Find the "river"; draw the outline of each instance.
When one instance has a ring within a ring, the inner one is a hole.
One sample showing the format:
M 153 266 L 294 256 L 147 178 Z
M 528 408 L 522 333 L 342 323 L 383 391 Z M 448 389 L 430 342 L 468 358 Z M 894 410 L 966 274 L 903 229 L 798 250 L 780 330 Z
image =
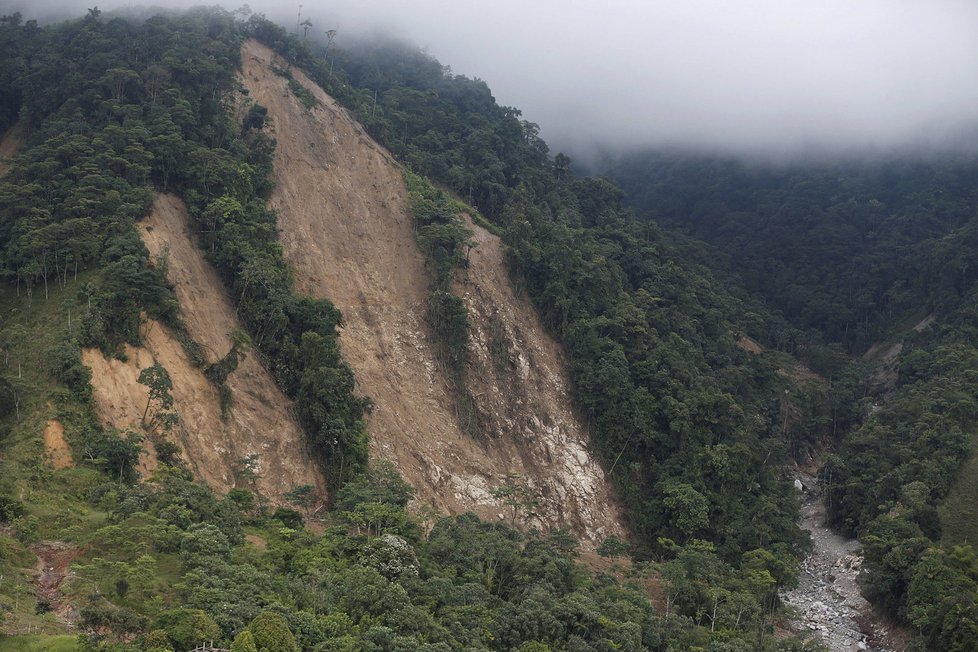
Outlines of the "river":
M 802 561 L 799 574 L 799 587 L 783 594 L 784 601 L 798 610 L 800 616 L 795 626 L 800 630 L 812 630 L 832 652 L 868 651 L 881 652 L 902 652 L 902 648 L 893 643 L 887 627 L 880 622 L 873 612 L 870 604 L 861 595 L 857 580 L 862 561 L 859 541 L 845 538 L 831 531 L 825 523 L 825 510 L 822 493 L 816 479 L 809 474 L 798 474 L 798 480 L 805 486 L 800 526 L 811 533 L 813 548 L 812 553 Z

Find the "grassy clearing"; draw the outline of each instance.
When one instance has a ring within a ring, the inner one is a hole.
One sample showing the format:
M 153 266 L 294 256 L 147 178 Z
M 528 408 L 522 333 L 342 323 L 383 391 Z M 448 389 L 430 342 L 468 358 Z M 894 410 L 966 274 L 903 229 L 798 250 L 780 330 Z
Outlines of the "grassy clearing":
M 940 509 L 940 514 L 944 535 L 944 541 L 950 544 L 959 545 L 969 544 L 978 546 L 978 437 L 975 437 L 974 449 L 959 471 L 951 490 Z
M 26 635 L 18 636 L 0 636 L 0 652 L 75 652 L 82 649 L 76 636 L 63 635 L 59 636 Z

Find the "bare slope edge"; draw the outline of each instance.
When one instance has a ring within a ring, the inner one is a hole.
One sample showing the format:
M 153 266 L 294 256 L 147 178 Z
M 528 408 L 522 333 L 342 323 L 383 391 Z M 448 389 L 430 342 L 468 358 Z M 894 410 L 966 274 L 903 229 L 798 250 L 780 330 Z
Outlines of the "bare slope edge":
M 110 427 L 140 431 L 141 418 L 147 399 L 147 387 L 138 383 L 139 371 L 159 361 L 172 377 L 175 407 L 181 419 L 169 438 L 181 448 L 182 456 L 196 477 L 222 493 L 235 486 L 235 470 L 239 460 L 257 453 L 259 469 L 258 489 L 264 497 L 280 503 L 282 494 L 304 484 L 315 485 L 322 496 L 324 481 L 304 448 L 302 431 L 293 414 L 291 402 L 284 396 L 254 351 L 250 351 L 227 380 L 233 401 L 226 419 L 222 419 L 219 392 L 199 368 L 195 367 L 174 335 L 163 325 L 150 320 L 143 328 L 143 346 L 126 348 L 127 362 L 105 358 L 99 350 L 83 350 L 84 363 L 93 369 L 94 394 L 100 418 Z M 204 350 L 209 362 L 224 356 L 231 347 L 230 333 L 241 328 L 220 280 L 195 243 L 189 229 L 189 217 L 182 201 L 171 195 L 159 195 L 149 217 L 138 225 L 143 239 L 154 258 L 163 254 L 168 260 L 168 280 L 173 284 L 189 334 Z M 141 466 L 144 474 L 152 471 L 157 461 L 148 442 Z
M 491 495 L 514 474 L 522 477 L 539 494 L 538 525 L 569 528 L 589 546 L 611 534 L 623 534 L 619 512 L 602 470 L 589 451 L 588 434 L 568 395 L 569 378 L 559 345 L 545 331 L 531 305 L 516 298 L 505 271 L 501 242 L 481 228 L 474 227 L 479 245 L 472 253 L 468 277 L 457 284 L 472 316 L 472 391 L 485 425 L 482 445 L 459 428 L 452 391 L 437 362 L 424 322 L 428 283 L 424 262 L 415 241 L 404 180 L 399 166 L 336 102 L 298 70 L 292 68 L 292 76 L 315 96 L 319 105 L 307 110 L 289 91 L 287 80 L 272 69 L 286 67 L 285 62 L 257 42 L 248 40 L 242 47 L 242 80 L 252 99 L 268 109 L 276 145 L 274 163 L 275 189 L 270 204 L 278 214 L 284 253 L 295 272 L 299 290 L 332 300 L 343 313 L 342 354 L 355 372 L 359 390 L 371 398 L 375 406 L 368 421 L 372 459 L 391 460 L 418 492 L 418 500 L 453 514 L 471 510 L 487 518 L 510 518 L 510 511 Z M 506 345 L 490 347 L 491 338 L 502 338 Z

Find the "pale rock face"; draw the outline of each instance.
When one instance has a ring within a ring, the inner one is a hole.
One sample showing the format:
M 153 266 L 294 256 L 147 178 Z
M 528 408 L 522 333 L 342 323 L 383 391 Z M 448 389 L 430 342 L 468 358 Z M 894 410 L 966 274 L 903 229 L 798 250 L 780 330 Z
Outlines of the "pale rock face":
M 535 523 L 541 527 L 568 527 L 591 549 L 610 534 L 624 535 L 619 510 L 605 475 L 590 450 L 589 435 L 571 400 L 569 377 L 561 347 L 549 336 L 526 297 L 517 295 L 509 279 L 499 238 L 470 223 L 477 246 L 470 252 L 468 268 L 456 279 L 454 292 L 463 298 L 471 319 L 468 387 L 479 414 L 483 434 L 479 440 L 463 432 L 457 417 L 455 394 L 438 361 L 424 321 L 429 277 L 415 240 L 405 184 L 399 167 L 336 102 L 295 68 L 293 78 L 312 92 L 320 104 L 308 110 L 289 92 L 286 80 L 273 72 L 272 65 L 285 66 L 270 50 L 251 40 L 242 46 L 242 81 L 251 99 L 268 108 L 271 125 L 266 128 L 277 141 L 274 163 L 276 188 L 269 204 L 278 213 L 284 254 L 295 272 L 299 290 L 330 299 L 344 314 L 340 343 L 344 358 L 354 371 L 359 391 L 370 397 L 375 406 L 368 420 L 372 458 L 392 461 L 418 492 L 418 501 L 454 514 L 470 510 L 492 520 L 509 509 L 492 494 L 515 474 L 540 496 Z

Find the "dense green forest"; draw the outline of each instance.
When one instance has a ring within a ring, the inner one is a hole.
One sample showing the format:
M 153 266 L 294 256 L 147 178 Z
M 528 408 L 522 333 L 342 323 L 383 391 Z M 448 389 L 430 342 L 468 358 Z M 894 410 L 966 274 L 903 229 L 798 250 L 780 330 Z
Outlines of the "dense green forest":
M 606 162 L 599 168 L 620 184 L 639 216 L 713 246 L 698 256 L 720 273 L 736 276 L 751 293 L 762 298 L 799 332 L 784 334 L 776 344 L 795 353 L 813 338 L 842 345 L 849 354 L 859 354 L 891 332 L 894 324 L 910 313 L 945 312 L 956 307 L 975 281 L 974 213 L 978 202 L 978 161 L 954 156 L 947 161 L 903 160 L 782 165 L 686 155 L 657 153 L 632 155 Z
M 858 360 L 873 343 L 902 346 L 894 384 L 870 382 L 871 394 L 864 399 L 865 419 L 837 432 L 836 449 L 822 469 L 831 524 L 848 536 L 859 536 L 867 547 L 863 578 L 866 595 L 881 607 L 914 627 L 926 649 L 971 650 L 978 644 L 978 572 L 972 547 L 976 530 L 973 466 L 976 436 L 978 353 L 975 262 L 978 226 L 978 161 L 955 155 L 942 160 L 879 160 L 840 164 L 774 165 L 661 153 L 634 155 L 607 162 L 604 169 L 622 185 L 640 217 L 667 227 L 670 237 L 690 258 L 708 263 L 717 274 L 736 276 L 755 296 L 782 314 L 796 337 L 768 339 L 767 344 L 793 352 L 827 373 L 874 374 L 873 363 Z M 825 344 L 850 353 L 850 359 L 816 354 Z M 910 326 L 933 322 L 919 332 Z

